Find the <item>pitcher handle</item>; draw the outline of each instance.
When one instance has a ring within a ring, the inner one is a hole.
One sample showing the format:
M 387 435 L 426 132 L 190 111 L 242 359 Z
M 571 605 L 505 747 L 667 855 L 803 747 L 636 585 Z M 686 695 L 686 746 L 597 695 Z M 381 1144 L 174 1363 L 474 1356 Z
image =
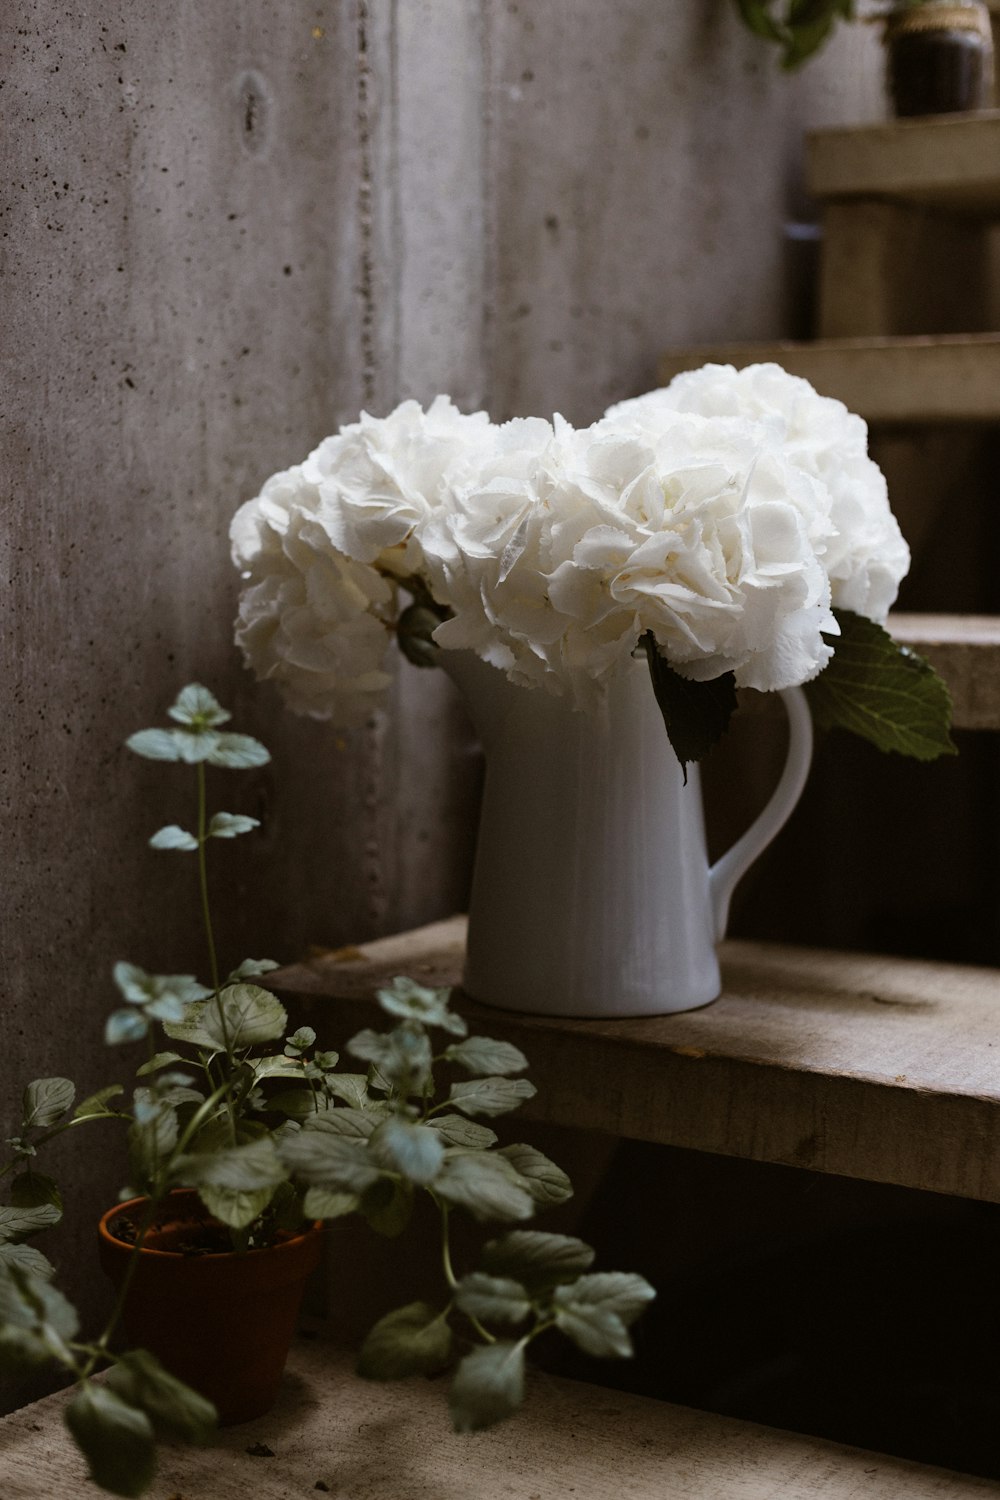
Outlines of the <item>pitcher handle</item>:
M 789 742 L 785 765 L 777 787 L 762 812 L 751 826 L 711 868 L 709 874 L 709 887 L 714 919 L 716 942 L 725 936 L 731 898 L 736 885 L 747 869 L 778 833 L 793 811 L 805 786 L 811 762 L 813 743 L 812 720 L 805 695 L 800 687 L 791 687 L 780 692 L 789 723 Z

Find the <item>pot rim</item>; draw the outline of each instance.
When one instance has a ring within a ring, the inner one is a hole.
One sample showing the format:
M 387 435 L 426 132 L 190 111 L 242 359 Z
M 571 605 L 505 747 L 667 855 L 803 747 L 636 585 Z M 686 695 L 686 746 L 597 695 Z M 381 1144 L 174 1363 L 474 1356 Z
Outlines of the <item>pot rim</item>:
M 234 1259 L 244 1260 L 249 1256 L 295 1252 L 304 1240 L 322 1234 L 324 1226 L 322 1221 L 316 1220 L 299 1231 L 289 1233 L 288 1237 L 270 1246 L 252 1248 L 242 1252 L 233 1251 L 211 1252 L 195 1257 L 187 1256 L 181 1251 L 165 1251 L 143 1244 L 140 1255 L 173 1261 L 196 1260 L 200 1262 Z M 98 1232 L 101 1240 L 109 1246 L 130 1253 L 135 1249 L 134 1245 L 120 1239 L 110 1232 L 110 1222 L 119 1215 L 148 1202 L 148 1195 L 141 1195 L 116 1204 L 103 1213 L 98 1222 Z M 195 1188 L 174 1188 L 163 1201 L 164 1207 L 175 1197 L 201 1201 Z

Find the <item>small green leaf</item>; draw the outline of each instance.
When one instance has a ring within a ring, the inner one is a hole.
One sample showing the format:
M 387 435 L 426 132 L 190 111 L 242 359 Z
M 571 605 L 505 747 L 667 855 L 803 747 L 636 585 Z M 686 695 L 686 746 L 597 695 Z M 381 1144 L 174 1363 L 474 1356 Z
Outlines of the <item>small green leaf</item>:
M 532 1304 L 525 1288 L 517 1281 L 507 1278 L 499 1278 L 477 1271 L 465 1277 L 459 1283 L 455 1296 L 457 1306 L 469 1316 L 488 1323 L 518 1324 L 530 1314 Z
M 32 1208 L 44 1205 L 52 1205 L 61 1215 L 63 1208 L 62 1198 L 57 1184 L 51 1177 L 35 1172 L 24 1172 L 14 1178 L 11 1184 L 11 1198 L 14 1206 L 20 1208 Z
M 471 1037 L 448 1048 L 445 1055 L 448 1060 L 457 1063 L 469 1073 L 479 1075 L 505 1075 L 518 1072 L 528 1067 L 528 1060 L 518 1048 L 509 1043 L 482 1037 Z
M 347 1105 L 359 1110 L 366 1110 L 372 1105 L 367 1086 L 367 1074 L 332 1074 L 325 1078 L 325 1086 L 330 1094 L 345 1101 Z
M 70 1080 L 60 1077 L 38 1079 L 27 1086 L 23 1098 L 23 1128 L 46 1128 L 56 1123 L 72 1105 L 75 1094 L 75 1086 Z
M 108 1373 L 105 1384 L 130 1406 L 145 1412 L 158 1436 L 194 1444 L 206 1442 L 217 1427 L 217 1413 L 212 1403 L 169 1373 L 150 1352 L 139 1349 L 122 1354 Z
M 334 1191 L 313 1187 L 308 1190 L 304 1198 L 303 1209 L 305 1216 L 311 1220 L 329 1220 L 345 1216 L 356 1211 L 360 1201 L 358 1196 L 351 1193 Z
M 170 717 L 181 724 L 199 728 L 217 726 L 229 721 L 232 717 L 230 713 L 223 709 L 211 692 L 199 683 L 192 683 L 183 688 L 167 712 Z
M 200 984 L 193 975 L 175 974 L 170 975 L 150 974 L 135 965 L 119 961 L 113 968 L 113 979 L 123 998 L 132 1004 L 146 1006 L 151 1002 L 169 998 L 185 1004 L 207 998 L 212 994 L 212 990 Z
M 640 1276 L 630 1273 L 601 1273 L 579 1277 L 578 1281 L 555 1288 L 553 1306 L 557 1326 L 586 1353 L 596 1357 L 631 1357 L 632 1347 L 627 1328 L 655 1295 L 653 1288 Z
M 159 1071 L 174 1062 L 184 1061 L 180 1054 L 170 1051 L 157 1053 L 145 1063 L 136 1069 L 136 1076 L 146 1076 Z
M 534 1147 L 521 1143 L 502 1148 L 498 1154 L 508 1160 L 525 1182 L 532 1196 L 538 1204 L 551 1206 L 565 1201 L 573 1195 L 572 1183 L 566 1173 Z
M 32 1276 L 48 1281 L 55 1275 L 55 1268 L 43 1253 L 31 1246 L 17 1243 L 0 1243 L 0 1261 L 8 1267 L 15 1266 Z
M 389 1168 L 397 1171 L 418 1186 L 426 1186 L 434 1180 L 444 1160 L 444 1144 L 438 1134 L 426 1126 L 413 1123 L 394 1114 L 383 1121 L 371 1137 L 371 1149 L 377 1160 Z
M 316 1031 L 310 1027 L 299 1027 L 293 1034 L 286 1039 L 285 1048 L 287 1055 L 292 1055 L 306 1051 L 313 1046 L 316 1041 Z
M 408 1227 L 413 1211 L 413 1188 L 409 1182 L 398 1181 L 382 1176 L 361 1194 L 359 1208 L 369 1225 L 374 1231 L 387 1238 L 396 1238 Z
M 225 768 L 238 769 L 257 767 L 268 763 L 271 758 L 266 748 L 258 741 L 247 735 L 224 732 L 216 736 L 216 744 L 206 756 L 208 763 Z
M 75 1108 L 73 1119 L 81 1119 L 114 1115 L 116 1113 L 108 1109 L 108 1105 L 111 1100 L 123 1094 L 125 1090 L 119 1085 L 111 1085 L 91 1094 Z
M 447 1157 L 434 1183 L 435 1194 L 449 1202 L 463 1206 L 479 1221 L 498 1220 L 514 1221 L 529 1218 L 534 1211 L 534 1203 L 526 1185 L 512 1166 L 501 1156 L 485 1152 L 471 1152 Z
M 260 826 L 259 820 L 248 816 L 219 812 L 212 817 L 208 830 L 209 836 L 218 838 L 231 839 L 248 832 Z
M 111 1013 L 105 1022 L 104 1040 L 107 1045 L 129 1044 L 143 1039 L 149 1031 L 149 1021 L 142 1010 L 121 1008 Z
M 161 729 L 149 729 L 132 734 L 125 742 L 128 748 L 144 758 L 163 761 L 179 761 L 181 757 L 180 747 L 173 731 Z
M 449 1098 L 457 1109 L 468 1115 L 484 1115 L 492 1117 L 511 1111 L 536 1094 L 536 1087 L 527 1080 L 498 1077 L 488 1077 L 452 1085 Z
M 88 1463 L 91 1476 L 98 1485 L 118 1496 L 138 1497 L 146 1490 L 154 1477 L 156 1464 L 153 1428 L 147 1416 L 105 1386 L 86 1381 L 80 1387 L 64 1413 L 67 1426 Z
M 279 966 L 277 962 L 269 959 L 246 959 L 228 977 L 230 983 L 243 979 L 259 977 L 266 973 L 276 970 Z
M 476 1348 L 460 1362 L 449 1393 L 449 1407 L 455 1432 L 471 1432 L 488 1428 L 511 1416 L 522 1403 L 524 1392 L 524 1353 L 521 1345 L 505 1342 L 496 1342 L 487 1346 Z
M 61 1219 L 61 1209 L 48 1200 L 34 1205 L 19 1207 L 0 1207 L 0 1243 L 12 1240 L 25 1238 L 45 1228 L 55 1225 Z
M 367 1379 L 382 1380 L 400 1379 L 415 1374 L 433 1375 L 445 1368 L 450 1358 L 452 1342 L 452 1333 L 445 1316 L 424 1302 L 416 1302 L 390 1312 L 376 1323 L 367 1336 L 360 1352 L 357 1368 L 358 1374 Z
M 646 632 L 640 644 L 645 647 L 652 685 L 670 743 L 682 768 L 686 784 L 688 763 L 702 760 L 728 729 L 730 718 L 738 705 L 734 673 L 727 672 L 710 681 L 695 681 L 687 679 L 674 670 L 660 653 L 652 632 Z
M 427 1121 L 428 1128 L 436 1130 L 442 1137 L 448 1146 L 472 1149 L 486 1149 L 497 1142 L 498 1137 L 494 1131 L 461 1115 L 453 1114 L 445 1114 L 434 1117 Z
M 177 825 L 168 825 L 159 829 L 149 840 L 149 846 L 157 850 L 166 851 L 195 851 L 199 848 L 198 841 L 194 836 Z
M 146 1188 L 157 1176 L 162 1166 L 176 1145 L 179 1132 L 177 1117 L 172 1107 L 143 1096 L 148 1091 L 136 1090 L 136 1119 L 127 1131 L 131 1179 Z
M 467 1029 L 466 1022 L 449 1010 L 451 990 L 447 988 L 429 988 L 406 976 L 396 976 L 387 987 L 376 990 L 376 997 L 382 1009 L 405 1020 L 411 1020 L 423 1025 L 440 1027 L 456 1035 L 465 1036 Z
M 930 665 L 910 648 L 897 645 L 881 626 L 850 611 L 834 611 L 842 633 L 839 638 L 831 638 L 835 653 L 828 666 L 804 688 L 815 720 L 820 729 L 840 727 L 865 738 L 882 751 L 892 751 L 925 761 L 958 752 L 950 736 L 951 702 L 946 685 Z
M 432 1058 L 429 1038 L 421 1025 L 404 1022 L 387 1035 L 368 1030 L 362 1031 L 348 1042 L 347 1051 L 353 1056 L 374 1064 L 382 1076 L 407 1094 L 421 1094 L 430 1079 Z
M 564 1282 L 576 1280 L 593 1263 L 595 1252 L 591 1247 L 574 1237 L 534 1230 L 515 1230 L 485 1245 L 482 1260 L 483 1268 L 492 1275 L 515 1278 L 536 1295 Z

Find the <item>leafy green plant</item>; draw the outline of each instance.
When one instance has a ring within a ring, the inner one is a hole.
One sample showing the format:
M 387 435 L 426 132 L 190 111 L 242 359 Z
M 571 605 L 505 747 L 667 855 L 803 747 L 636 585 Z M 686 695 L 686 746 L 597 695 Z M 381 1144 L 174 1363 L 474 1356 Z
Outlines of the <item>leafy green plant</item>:
M 840 21 L 851 21 L 858 18 L 858 0 L 732 0 L 744 23 L 754 34 L 778 46 L 781 52 L 780 63 L 785 70 L 795 70 L 822 48 Z M 871 0 L 862 19 L 881 20 L 895 12 L 916 9 L 928 0 L 883 0 L 882 4 Z
M 528 1144 L 501 1146 L 484 1120 L 506 1113 L 534 1094 L 523 1055 L 508 1043 L 468 1035 L 465 1021 L 450 1008 L 448 994 L 398 977 L 377 996 L 395 1024 L 389 1032 L 361 1031 L 347 1046 L 359 1069 L 340 1073 L 337 1053 L 319 1048 L 312 1027 L 290 1030 L 286 1011 L 273 993 L 254 982 L 276 966 L 270 959 L 248 959 L 226 973 L 219 966 L 209 899 L 207 855 L 213 840 L 236 838 L 258 826 L 250 816 L 207 810 L 206 768 L 241 769 L 265 764 L 269 753 L 257 740 L 223 729 L 230 716 L 203 686 L 186 686 L 169 710 L 172 726 L 141 731 L 126 742 L 140 756 L 193 768 L 195 816 L 192 829 L 167 824 L 148 840 L 154 849 L 195 856 L 210 983 L 118 962 L 112 974 L 121 1002 L 105 1023 L 107 1044 L 145 1043 L 129 1098 L 123 1083 L 111 1083 L 77 1104 L 75 1085 L 63 1076 L 34 1080 L 24 1092 L 21 1122 L 0 1177 L 9 1179 L 9 1204 L 0 1208 L 0 1368 L 17 1373 L 54 1361 L 76 1385 L 65 1419 L 97 1483 L 115 1495 L 139 1496 L 154 1478 L 157 1438 L 205 1441 L 215 1427 L 215 1409 L 144 1350 L 117 1352 L 117 1330 L 137 1259 L 160 1205 L 174 1188 L 194 1188 L 238 1253 L 267 1248 L 281 1232 L 358 1212 L 382 1235 L 405 1230 L 416 1193 L 427 1192 L 439 1209 L 445 1294 L 439 1307 L 415 1303 L 390 1313 L 372 1329 L 360 1354 L 359 1372 L 377 1380 L 455 1367 L 449 1404 L 459 1431 L 484 1428 L 512 1414 L 522 1399 L 524 1351 L 545 1329 L 559 1328 L 590 1354 L 626 1356 L 631 1350 L 628 1327 L 654 1292 L 640 1276 L 589 1272 L 594 1252 L 572 1237 L 514 1228 L 486 1243 L 479 1268 L 459 1276 L 452 1263 L 449 1215 L 462 1208 L 479 1221 L 515 1226 L 571 1194 L 569 1179 Z M 112 1119 L 127 1132 L 130 1182 L 120 1197 L 146 1199 L 128 1273 L 106 1326 L 94 1340 L 81 1337 L 79 1314 L 55 1284 L 55 1267 L 30 1241 L 62 1217 L 60 1188 L 36 1166 L 43 1148 L 70 1128 Z M 434 1070 L 457 1072 L 440 1100 Z M 446 1038 L 436 1051 L 431 1033 Z

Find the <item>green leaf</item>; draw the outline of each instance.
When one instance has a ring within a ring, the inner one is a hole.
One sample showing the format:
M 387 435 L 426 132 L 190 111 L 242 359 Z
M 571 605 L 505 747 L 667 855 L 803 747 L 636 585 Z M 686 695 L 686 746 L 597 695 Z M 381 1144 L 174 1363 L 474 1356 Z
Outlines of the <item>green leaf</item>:
M 447 1059 L 458 1064 L 470 1073 L 478 1075 L 505 1075 L 518 1072 L 528 1067 L 528 1060 L 518 1048 L 509 1043 L 482 1037 L 470 1037 L 460 1043 L 450 1046 L 445 1053 Z
M 383 1120 L 371 1137 L 371 1151 L 383 1165 L 397 1171 L 418 1186 L 426 1186 L 434 1180 L 444 1160 L 444 1144 L 438 1134 L 426 1126 L 413 1123 L 395 1115 Z
M 440 649 L 431 637 L 433 632 L 442 622 L 444 615 L 422 603 L 413 603 L 402 611 L 397 622 L 397 639 L 400 650 L 409 662 L 418 667 L 435 667 L 439 663 Z
M 257 1139 L 225 1149 L 214 1149 L 192 1152 L 180 1158 L 175 1164 L 176 1179 L 185 1185 L 220 1188 L 244 1192 L 272 1189 L 285 1179 L 285 1170 L 270 1135 L 266 1134 Z
M 477 1272 L 464 1277 L 459 1283 L 455 1296 L 457 1306 L 469 1316 L 487 1323 L 518 1324 L 528 1316 L 532 1305 L 525 1288 L 518 1281 L 508 1278 L 498 1278 L 485 1273 Z
M 28 1329 L 3 1324 L 0 1328 L 0 1372 L 15 1377 L 48 1361 L 52 1356 L 52 1352 L 46 1342 L 36 1333 Z
M 524 1350 L 519 1344 L 498 1342 L 475 1349 L 460 1362 L 449 1393 L 449 1407 L 454 1428 L 458 1432 L 472 1432 L 490 1427 L 512 1415 L 522 1403 L 524 1392 Z
M 421 1025 L 403 1023 L 386 1035 L 367 1029 L 358 1034 L 347 1043 L 347 1050 L 351 1055 L 374 1064 L 383 1077 L 409 1095 L 422 1093 L 430 1078 L 432 1057 L 429 1038 Z
M 526 1144 L 514 1144 L 502 1148 L 498 1154 L 508 1160 L 527 1185 L 529 1191 L 536 1202 L 543 1205 L 554 1205 L 565 1201 L 573 1195 L 572 1183 L 566 1173 L 534 1147 Z
M 109 1110 L 107 1106 L 110 1100 L 124 1094 L 124 1089 L 119 1085 L 110 1085 L 88 1096 L 75 1109 L 73 1119 L 81 1119 L 116 1115 L 114 1111 Z
M 127 747 L 144 758 L 163 761 L 179 761 L 181 757 L 180 747 L 173 731 L 161 729 L 149 729 L 132 734 L 125 742 Z
M 428 1026 L 436 1026 L 463 1037 L 468 1029 L 464 1020 L 449 1010 L 451 990 L 447 988 L 432 988 L 420 985 L 417 981 L 405 976 L 396 976 L 387 987 L 376 990 L 376 997 L 383 1011 Z
M 446 1114 L 433 1117 L 427 1121 L 428 1128 L 435 1129 L 449 1146 L 472 1149 L 485 1149 L 496 1143 L 498 1138 L 495 1132 L 461 1115 L 453 1114 Z
M 345 1101 L 347 1105 L 359 1110 L 366 1110 L 372 1105 L 367 1086 L 367 1074 L 332 1074 L 325 1079 L 325 1086 L 330 1094 Z
M 0 1207 L 0 1244 L 12 1240 L 25 1238 L 45 1228 L 55 1225 L 61 1218 L 61 1209 L 48 1200 L 31 1206 Z
M 206 1442 L 213 1434 L 217 1425 L 217 1413 L 212 1403 L 168 1372 L 154 1355 L 140 1348 L 121 1355 L 106 1377 L 106 1385 L 129 1405 L 145 1412 L 158 1436 L 194 1444 Z
M 882 627 L 850 611 L 834 611 L 842 632 L 839 638 L 831 638 L 835 654 L 823 672 L 804 687 L 816 724 L 822 729 L 841 727 L 866 739 L 883 751 L 892 751 L 926 761 L 958 752 L 949 734 L 951 704 L 947 687 L 931 666 L 908 647 L 897 645 Z
M 656 1293 L 644 1278 L 633 1273 L 599 1273 L 580 1277 L 576 1282 L 557 1287 L 552 1299 L 556 1323 L 584 1352 L 596 1357 L 630 1357 L 633 1346 L 626 1330 Z
M 72 1105 L 75 1095 L 75 1086 L 70 1080 L 60 1077 L 38 1079 L 27 1086 L 23 1098 L 23 1128 L 46 1128 L 56 1123 Z
M 223 768 L 240 769 L 262 766 L 270 761 L 270 754 L 260 742 L 245 734 L 223 733 L 217 736 L 215 746 L 206 756 L 209 763 Z
M 5 1242 L 0 1244 L 0 1262 L 9 1267 L 14 1266 L 34 1277 L 49 1281 L 55 1275 L 55 1268 L 45 1255 L 32 1246 L 16 1243 Z
M 645 647 L 653 689 L 671 745 L 687 780 L 687 764 L 702 760 L 728 729 L 731 716 L 737 706 L 737 698 L 734 673 L 727 672 L 712 680 L 700 682 L 687 679 L 674 670 L 660 653 L 652 632 L 647 632 L 640 643 Z
M 34 1330 L 50 1340 L 54 1337 L 56 1341 L 73 1339 L 79 1330 L 79 1320 L 75 1308 L 57 1288 L 50 1284 L 48 1262 L 45 1274 L 37 1274 L 21 1258 L 5 1257 L 0 1263 L 0 1323 Z M 5 1249 L 28 1248 L 4 1246 Z
M 33 1208 L 44 1205 L 52 1205 L 61 1215 L 63 1208 L 62 1198 L 57 1184 L 51 1177 L 35 1172 L 24 1172 L 14 1178 L 11 1184 L 11 1198 L 14 1206 L 20 1208 Z
M 320 1111 L 325 1111 L 327 1107 L 323 1093 L 320 1089 L 315 1093 L 307 1087 L 282 1091 L 270 1097 L 263 1107 L 269 1112 L 282 1113 L 292 1119 L 304 1121 L 315 1115 Z
M 126 1402 L 120 1395 L 104 1386 L 88 1381 L 81 1385 L 64 1413 L 67 1426 L 88 1463 L 91 1476 L 98 1485 L 118 1496 L 138 1497 L 148 1488 L 155 1474 L 156 1462 L 153 1428 L 147 1416 Z
M 237 815 L 225 812 L 219 812 L 212 817 L 208 831 L 209 836 L 218 838 L 231 839 L 248 832 L 260 826 L 259 820 L 245 815 Z
M 249 1060 L 257 1079 L 271 1078 L 290 1079 L 301 1082 L 305 1076 L 302 1062 L 298 1059 L 292 1059 L 280 1054 L 268 1056 Z
M 105 1024 L 104 1039 L 107 1045 L 129 1044 L 144 1038 L 149 1030 L 149 1021 L 142 1010 L 122 1008 L 113 1012 L 108 1016 Z
M 334 1191 L 313 1187 L 306 1192 L 303 1204 L 303 1210 L 306 1217 L 311 1220 L 324 1220 L 340 1218 L 354 1212 L 359 1208 L 359 1196 L 351 1193 Z
M 395 1181 L 387 1177 L 381 1177 L 361 1194 L 359 1208 L 371 1228 L 386 1238 L 397 1238 L 408 1226 L 412 1215 L 413 1203 L 413 1189 L 408 1182 Z
M 300 1027 L 290 1036 L 286 1038 L 285 1047 L 286 1054 L 290 1056 L 309 1050 L 316 1043 L 316 1032 L 312 1027 Z
M 223 709 L 211 692 L 199 683 L 192 683 L 183 688 L 167 712 L 175 721 L 185 725 L 199 728 L 217 726 L 229 721 L 232 717 L 230 713 Z
M 235 1189 L 204 1184 L 198 1188 L 199 1195 L 208 1212 L 221 1222 L 236 1230 L 246 1229 L 267 1209 L 276 1191 L 272 1186 L 254 1190 Z
M 533 1097 L 537 1091 L 534 1085 L 527 1080 L 498 1077 L 489 1077 L 455 1084 L 451 1087 L 449 1098 L 457 1109 L 468 1115 L 485 1115 L 491 1117 L 506 1113 L 518 1107 L 522 1102 Z
M 277 962 L 269 959 L 246 959 L 228 976 L 229 982 L 235 982 L 241 979 L 259 977 L 266 973 L 276 970 L 279 966 Z
M 366 1142 L 377 1128 L 382 1116 L 372 1111 L 362 1111 L 345 1106 L 323 1111 L 309 1121 L 309 1129 L 334 1135 L 345 1136 Z
M 177 1117 L 173 1108 L 164 1103 L 140 1100 L 140 1096 L 144 1091 L 137 1090 L 136 1119 L 127 1131 L 131 1179 L 145 1188 L 152 1184 L 177 1142 L 179 1131 Z
M 512 1166 L 501 1156 L 483 1152 L 472 1152 L 447 1157 L 434 1183 L 435 1194 L 449 1202 L 463 1206 L 479 1221 L 498 1220 L 516 1221 L 530 1217 L 534 1211 L 534 1203 L 526 1185 Z
M 202 1001 L 188 1007 L 183 1022 L 165 1024 L 164 1031 L 173 1039 L 221 1051 L 225 1049 L 227 1040 L 234 1051 L 283 1037 L 287 1023 L 287 1012 L 273 994 L 255 985 L 240 983 L 225 987 L 217 997 Z
M 124 962 L 118 962 L 113 968 L 113 979 L 122 996 L 131 1004 L 147 1006 L 150 1002 L 169 999 L 185 1004 L 207 998 L 212 994 L 212 990 L 200 984 L 193 975 L 169 975 L 149 974 L 138 966 Z
M 159 829 L 149 840 L 149 846 L 158 850 L 195 851 L 199 848 L 198 841 L 194 836 L 177 825 L 168 825 Z
M 450 1358 L 452 1342 L 452 1333 L 445 1316 L 424 1302 L 416 1302 L 390 1312 L 377 1322 L 366 1337 L 359 1356 L 357 1371 L 364 1378 L 375 1380 L 399 1379 L 416 1374 L 433 1375 L 445 1368 Z
M 136 1069 L 136 1076 L 146 1076 L 154 1073 L 175 1062 L 183 1062 L 184 1060 L 180 1054 L 170 1051 L 157 1053 L 145 1063 Z
M 575 1280 L 593 1263 L 595 1251 L 578 1238 L 534 1230 L 514 1230 L 484 1246 L 482 1261 L 484 1269 L 495 1276 L 509 1276 L 521 1282 L 535 1295 L 564 1282 Z
M 305 1129 L 281 1142 L 279 1148 L 282 1161 L 290 1171 L 300 1176 L 311 1186 L 359 1194 L 374 1183 L 380 1175 L 363 1142 L 323 1131 Z

